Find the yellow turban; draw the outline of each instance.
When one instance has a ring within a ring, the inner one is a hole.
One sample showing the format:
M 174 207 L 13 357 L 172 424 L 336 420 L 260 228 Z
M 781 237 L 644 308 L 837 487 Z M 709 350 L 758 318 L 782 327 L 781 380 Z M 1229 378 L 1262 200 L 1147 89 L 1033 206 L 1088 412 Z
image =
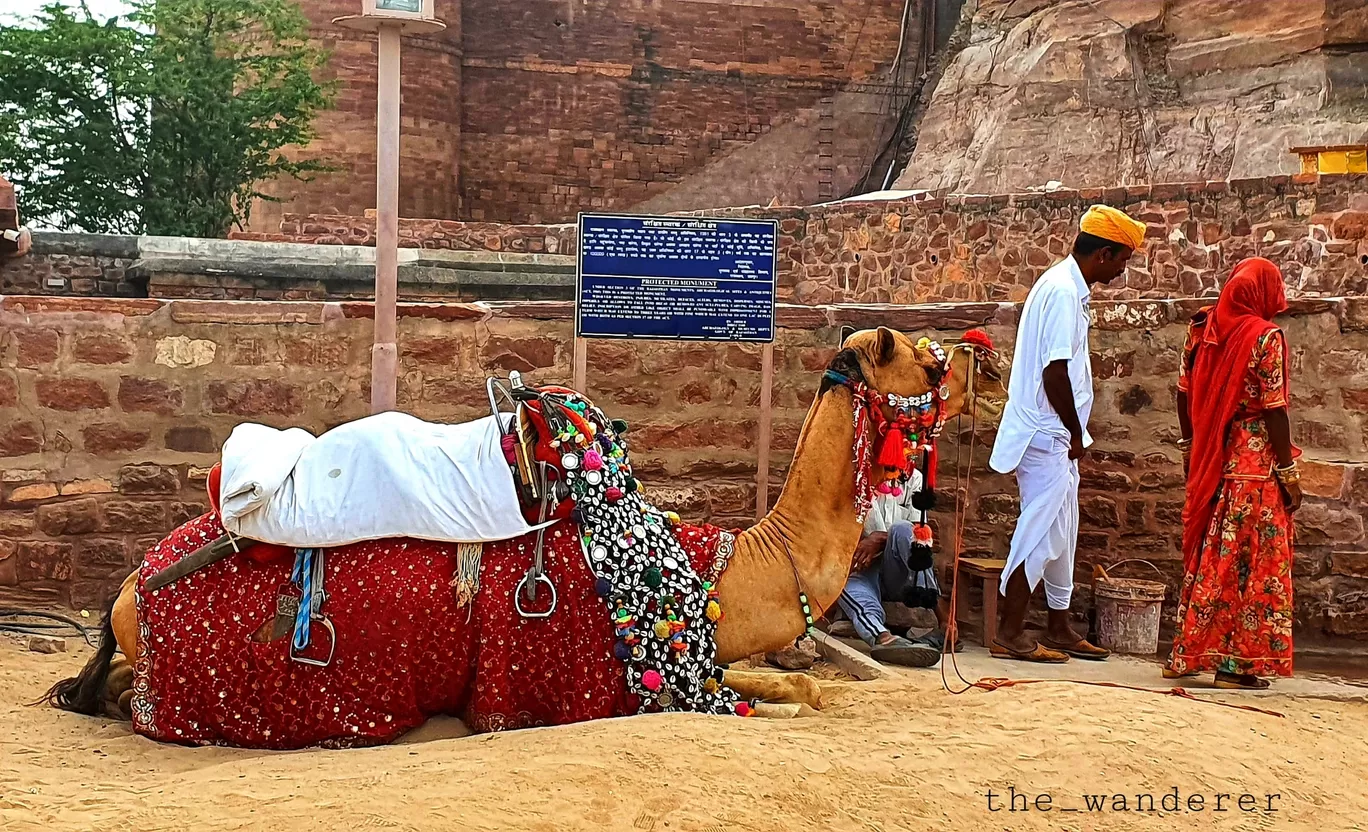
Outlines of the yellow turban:
M 1134 250 L 1138 250 L 1143 242 L 1146 230 L 1145 224 L 1133 219 L 1123 212 L 1109 205 L 1092 205 L 1079 222 L 1081 231 L 1107 240 L 1125 245 Z

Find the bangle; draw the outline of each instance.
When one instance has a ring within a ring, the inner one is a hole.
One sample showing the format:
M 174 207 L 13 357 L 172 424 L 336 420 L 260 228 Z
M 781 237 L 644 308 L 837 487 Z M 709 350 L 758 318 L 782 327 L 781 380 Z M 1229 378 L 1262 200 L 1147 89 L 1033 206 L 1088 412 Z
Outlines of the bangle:
M 1188 438 L 1189 439 L 1179 439 L 1177 442 L 1177 447 L 1181 450 L 1185 452 L 1189 451 L 1192 445 L 1192 439 Z
M 1273 470 L 1274 475 L 1282 484 L 1287 485 L 1299 483 L 1300 477 L 1298 463 L 1294 462 L 1284 467 L 1275 466 Z

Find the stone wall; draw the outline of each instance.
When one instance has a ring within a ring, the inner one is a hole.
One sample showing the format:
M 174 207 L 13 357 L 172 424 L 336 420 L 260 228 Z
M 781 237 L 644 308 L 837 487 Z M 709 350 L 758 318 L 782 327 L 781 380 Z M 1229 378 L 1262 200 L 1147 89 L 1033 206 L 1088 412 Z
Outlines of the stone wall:
M 1146 249 L 1135 256 L 1124 280 L 1096 292 L 1096 297 L 1151 298 L 1209 295 L 1238 259 L 1258 254 L 1279 263 L 1294 296 L 1334 296 L 1368 293 L 1368 175 L 1297 176 L 996 195 L 922 193 L 898 200 L 850 201 L 805 208 L 715 210 L 697 213 L 775 218 L 781 222 L 779 277 L 781 299 L 802 304 L 1022 300 L 1037 276 L 1067 253 L 1081 215 L 1093 202 L 1113 205 L 1148 223 Z M 414 219 L 401 221 L 402 244 L 406 247 L 574 252 L 574 226 L 502 226 Z M 300 242 L 373 244 L 374 220 L 366 217 L 293 217 L 273 239 Z
M 370 306 L 362 303 L 258 303 L 10 297 L 0 302 L 0 599 L 95 604 L 158 535 L 204 508 L 203 477 L 231 428 L 243 420 L 322 430 L 366 413 Z M 1368 486 L 1368 298 L 1299 301 L 1284 321 L 1292 349 L 1295 436 L 1308 453 L 1296 567 L 1298 622 L 1303 634 L 1368 637 L 1368 540 L 1363 523 Z M 1158 565 L 1173 588 L 1180 570 L 1178 513 L 1183 492 L 1171 390 L 1185 320 L 1195 301 L 1097 302 L 1093 343 L 1098 398 L 1092 425 L 1098 446 L 1083 465 L 1081 561 L 1108 563 L 1140 556 Z M 633 423 L 634 460 L 652 498 L 694 519 L 743 526 L 752 512 L 759 348 L 739 345 L 592 342 L 589 349 L 589 391 L 608 411 Z M 484 374 L 518 369 L 536 383 L 569 380 L 571 306 L 565 303 L 402 306 L 400 407 L 430 420 L 463 420 L 485 413 Z M 841 325 L 881 325 L 945 336 L 982 324 L 1005 351 L 1013 340 L 1016 308 L 1008 303 L 914 306 L 782 306 L 776 351 L 774 495 Z M 984 473 L 991 427 L 980 429 L 967 501 L 970 553 L 1004 553 L 1016 517 L 1015 488 L 1009 478 Z M 938 531 L 946 538 L 955 496 L 953 442 L 944 447 Z

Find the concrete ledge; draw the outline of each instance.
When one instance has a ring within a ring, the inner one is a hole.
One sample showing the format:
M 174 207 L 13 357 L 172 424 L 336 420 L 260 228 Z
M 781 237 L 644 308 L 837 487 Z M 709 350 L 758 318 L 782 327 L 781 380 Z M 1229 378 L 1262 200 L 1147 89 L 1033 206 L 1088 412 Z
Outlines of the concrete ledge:
M 33 245 L 29 255 L 88 256 L 133 259 L 139 256 L 139 237 L 127 235 L 96 234 L 50 231 L 32 231 Z

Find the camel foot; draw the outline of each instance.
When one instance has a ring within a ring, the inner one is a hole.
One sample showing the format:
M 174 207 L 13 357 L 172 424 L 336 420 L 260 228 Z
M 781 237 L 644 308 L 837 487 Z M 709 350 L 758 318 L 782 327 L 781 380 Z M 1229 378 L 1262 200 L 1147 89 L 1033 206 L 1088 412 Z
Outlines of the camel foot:
M 739 671 L 727 670 L 724 675 L 723 683 L 745 698 L 773 704 L 777 703 L 806 705 L 814 710 L 821 710 L 821 687 L 815 679 L 802 673 L 782 673 Z

